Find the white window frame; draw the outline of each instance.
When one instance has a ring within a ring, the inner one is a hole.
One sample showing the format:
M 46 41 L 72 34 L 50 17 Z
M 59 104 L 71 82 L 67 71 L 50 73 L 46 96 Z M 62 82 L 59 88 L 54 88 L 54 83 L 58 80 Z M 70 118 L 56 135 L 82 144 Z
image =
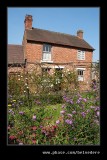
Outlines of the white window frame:
M 51 61 L 51 50 L 52 46 L 49 44 L 43 44 L 43 54 L 42 61 Z
M 77 59 L 80 60 L 85 60 L 85 51 L 79 50 L 77 52 Z
M 85 68 L 76 68 L 77 71 L 77 74 L 78 74 L 78 81 L 84 81 L 84 72 L 86 69 Z M 80 74 L 78 74 L 80 70 Z M 83 74 L 82 73 L 83 73 Z M 82 75 L 81 74 L 82 74 Z

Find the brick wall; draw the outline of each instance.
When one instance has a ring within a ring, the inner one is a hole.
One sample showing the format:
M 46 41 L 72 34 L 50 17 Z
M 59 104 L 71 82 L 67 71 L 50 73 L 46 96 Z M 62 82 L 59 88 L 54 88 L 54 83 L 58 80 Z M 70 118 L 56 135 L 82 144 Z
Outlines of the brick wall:
M 69 47 L 67 48 L 63 46 L 57 46 L 53 45 L 52 48 L 52 61 L 55 63 L 63 63 L 74 62 L 78 62 L 77 57 L 77 49 L 74 49 Z M 42 58 L 42 52 L 43 44 L 35 43 L 26 43 L 26 55 L 27 61 L 32 62 L 41 62 Z M 92 60 L 92 52 L 86 51 L 85 58 L 85 60 L 79 61 L 80 63 L 85 62 L 91 62 Z
M 84 89 L 89 89 L 90 84 L 91 80 L 91 74 L 90 63 L 87 63 L 88 62 L 92 62 L 92 52 L 88 51 L 85 52 L 85 60 L 82 60 L 78 61 L 77 58 L 77 49 L 76 49 L 69 47 L 67 48 L 63 46 L 58 46 L 53 45 L 52 48 L 52 59 L 53 63 L 66 63 L 73 62 L 73 66 L 72 64 L 71 66 L 72 69 L 74 64 L 74 68 L 85 68 L 84 75 L 85 79 L 83 80 L 85 81 L 81 83 L 81 88 Z M 26 55 L 27 61 L 33 63 L 39 62 L 40 63 L 42 59 L 42 54 L 43 44 L 39 43 L 26 43 L 25 41 L 26 45 L 25 51 Z M 68 68 L 70 69 L 69 65 L 63 68 Z M 51 67 L 52 69 L 52 65 L 51 63 Z M 84 63 L 85 61 L 86 63 Z
M 40 44 L 31 43 L 27 43 L 26 46 L 26 57 L 28 62 L 36 62 L 34 63 L 39 62 L 40 62 L 41 59 L 42 61 L 42 45 Z

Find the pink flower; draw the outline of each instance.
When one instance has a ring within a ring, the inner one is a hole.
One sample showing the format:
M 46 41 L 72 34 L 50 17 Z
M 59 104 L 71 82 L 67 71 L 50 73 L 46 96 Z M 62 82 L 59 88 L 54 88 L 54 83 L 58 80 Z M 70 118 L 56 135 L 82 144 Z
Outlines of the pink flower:
M 59 112 L 62 114 L 64 114 L 66 112 L 63 110 Z
M 8 130 L 10 130 L 10 126 L 8 126 Z
M 35 120 L 36 120 L 36 115 L 33 115 L 32 119 Z
M 73 114 L 67 114 L 69 118 L 70 117 L 71 119 L 72 115 Z
M 75 109 L 73 112 L 72 110 L 72 114 L 76 114 L 76 113 Z
M 13 140 L 16 139 L 16 136 L 12 135 L 8 137 L 10 138 L 9 139 Z
M 58 120 L 57 119 L 56 124 L 59 124 L 61 122 Z

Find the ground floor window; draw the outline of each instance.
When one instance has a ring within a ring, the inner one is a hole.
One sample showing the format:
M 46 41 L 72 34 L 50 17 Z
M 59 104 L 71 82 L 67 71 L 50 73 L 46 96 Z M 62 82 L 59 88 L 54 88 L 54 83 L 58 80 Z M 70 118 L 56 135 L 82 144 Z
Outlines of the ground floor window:
M 85 68 L 77 68 L 78 81 L 84 81 L 84 74 Z
M 46 73 L 50 72 L 50 69 L 52 68 L 42 68 L 42 73 Z

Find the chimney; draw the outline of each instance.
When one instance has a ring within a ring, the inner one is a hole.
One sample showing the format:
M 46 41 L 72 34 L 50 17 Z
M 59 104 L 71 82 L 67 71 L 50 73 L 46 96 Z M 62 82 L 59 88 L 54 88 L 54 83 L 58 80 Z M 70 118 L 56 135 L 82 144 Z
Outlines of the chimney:
M 83 30 L 78 30 L 77 32 L 77 36 L 82 39 L 83 39 Z
M 32 29 L 32 22 L 33 20 L 31 15 L 26 15 L 25 18 L 25 22 L 24 20 L 25 25 L 25 29 Z

